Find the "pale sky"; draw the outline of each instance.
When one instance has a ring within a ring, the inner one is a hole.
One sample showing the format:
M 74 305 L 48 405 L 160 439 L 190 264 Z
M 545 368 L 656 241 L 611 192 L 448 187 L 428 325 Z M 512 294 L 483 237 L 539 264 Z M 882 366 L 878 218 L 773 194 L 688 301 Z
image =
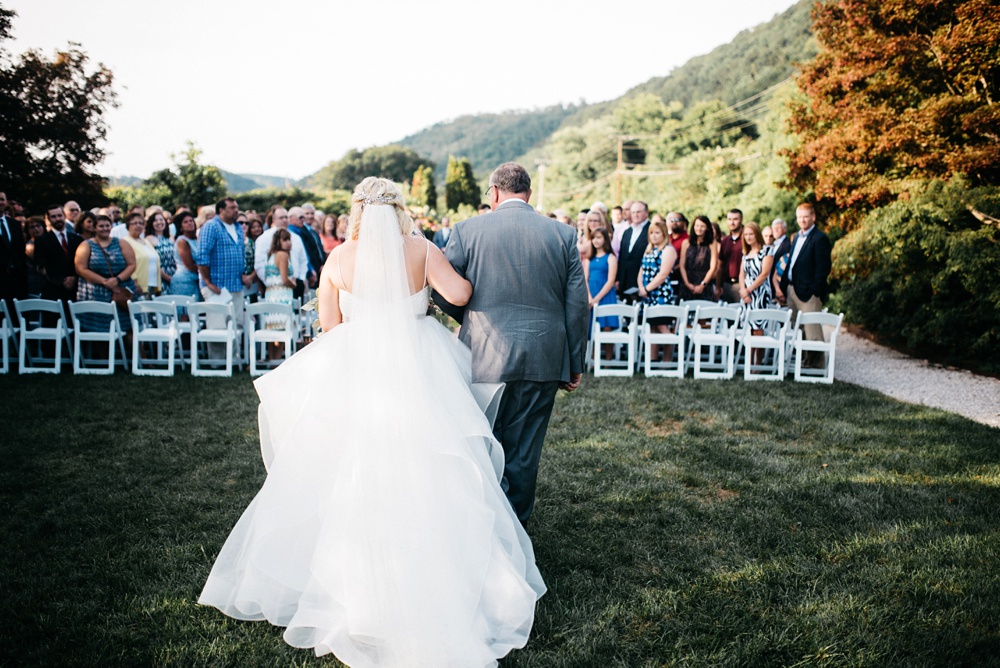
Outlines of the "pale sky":
M 660 76 L 792 6 L 795 0 L 617 0 L 613 1 L 513 0 L 498 3 L 450 0 L 355 2 L 308 0 L 4 0 L 3 5 L 17 12 L 8 48 L 16 54 L 35 47 L 48 56 L 71 41 L 78 42 L 94 62 L 101 62 L 113 71 L 121 107 L 108 113 L 107 159 L 98 169 L 107 176 L 147 176 L 154 170 L 171 166 L 170 153 L 181 153 L 190 139 L 204 152 L 203 161 L 229 171 L 301 178 L 351 149 L 391 143 L 428 126 L 466 114 L 539 108 L 561 103 L 610 100 L 654 76 Z

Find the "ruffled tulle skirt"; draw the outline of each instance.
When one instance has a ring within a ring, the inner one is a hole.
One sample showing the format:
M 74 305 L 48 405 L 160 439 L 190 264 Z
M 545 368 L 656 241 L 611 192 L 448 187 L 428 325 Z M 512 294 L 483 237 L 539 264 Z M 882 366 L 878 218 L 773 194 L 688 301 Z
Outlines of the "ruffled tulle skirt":
M 461 667 L 496 665 L 496 659 L 527 643 L 537 600 L 545 591 L 528 539 L 498 484 L 504 456 L 480 404 L 489 404 L 494 393 L 478 388 L 479 402 L 470 389 L 470 352 L 439 324 L 429 318 L 417 320 L 418 360 L 393 360 L 390 346 L 367 375 L 353 353 L 350 323 L 335 328 L 255 383 L 260 398 L 261 441 L 268 474 L 261 490 L 240 519 L 219 554 L 199 601 L 238 619 L 267 621 L 286 628 L 283 638 L 294 647 L 314 648 L 318 656 L 331 652 L 349 666 Z

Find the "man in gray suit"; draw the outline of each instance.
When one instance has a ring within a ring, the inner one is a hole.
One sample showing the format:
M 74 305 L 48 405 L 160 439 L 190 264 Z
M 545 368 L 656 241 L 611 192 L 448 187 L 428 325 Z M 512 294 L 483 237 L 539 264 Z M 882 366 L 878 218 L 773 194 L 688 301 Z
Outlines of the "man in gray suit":
M 488 194 L 492 212 L 455 224 L 444 252 L 455 269 L 473 284 L 473 296 L 464 309 L 448 304 L 437 293 L 433 296 L 440 307 L 461 323 L 460 339 L 472 348 L 472 382 L 506 383 L 493 431 L 505 452 L 505 469 L 502 485 L 519 520 L 526 525 L 533 508 L 541 448 L 558 388 L 573 392 L 581 383 L 586 347 L 588 311 L 588 293 L 576 244 L 575 229 L 539 214 L 527 203 L 531 195 L 530 178 L 525 169 L 516 163 L 505 163 L 492 172 Z

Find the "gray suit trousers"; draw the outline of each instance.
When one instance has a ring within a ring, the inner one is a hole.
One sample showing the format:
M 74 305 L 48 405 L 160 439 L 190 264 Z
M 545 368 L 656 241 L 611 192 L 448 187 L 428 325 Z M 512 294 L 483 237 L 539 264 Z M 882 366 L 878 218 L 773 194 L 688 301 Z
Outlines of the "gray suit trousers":
M 494 435 L 503 447 L 505 455 L 505 468 L 502 486 L 519 520 L 525 526 L 533 510 L 538 469 L 542 446 L 560 382 L 556 381 L 508 381 L 502 397 L 494 426 Z

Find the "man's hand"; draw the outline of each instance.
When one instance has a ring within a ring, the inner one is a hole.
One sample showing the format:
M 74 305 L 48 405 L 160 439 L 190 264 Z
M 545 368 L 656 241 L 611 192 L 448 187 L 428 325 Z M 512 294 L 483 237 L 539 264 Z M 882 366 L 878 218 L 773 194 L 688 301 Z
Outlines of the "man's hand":
M 205 286 L 215 294 L 221 294 L 221 288 L 220 288 L 216 285 L 215 284 L 210 282 L 206 282 Z
M 254 283 L 256 275 L 254 274 L 245 274 L 241 276 L 241 281 L 244 287 L 248 288 Z
M 571 374 L 570 382 L 561 384 L 559 388 L 569 392 L 571 392 L 579 388 L 582 380 L 582 373 L 578 373 L 574 374 Z
M 68 276 L 63 279 L 63 286 L 67 289 L 71 289 L 75 286 L 76 280 L 76 276 Z

